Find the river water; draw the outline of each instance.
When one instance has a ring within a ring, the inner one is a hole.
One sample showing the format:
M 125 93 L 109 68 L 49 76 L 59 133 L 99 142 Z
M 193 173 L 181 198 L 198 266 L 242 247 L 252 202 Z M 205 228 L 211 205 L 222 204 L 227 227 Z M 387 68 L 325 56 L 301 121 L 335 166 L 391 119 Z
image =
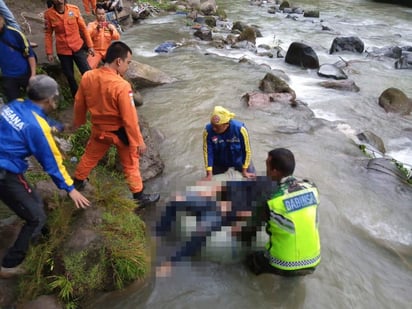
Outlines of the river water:
M 184 16 L 176 14 L 150 18 L 123 34 L 123 38 L 133 49 L 135 59 L 158 68 L 178 80 L 171 84 L 143 90 L 144 104 L 138 111 L 165 137 L 159 148 L 166 167 L 162 175 L 146 184 L 147 189 L 160 191 L 165 199 L 176 190 L 183 189 L 203 176 L 202 129 L 208 120 L 214 105 L 223 105 L 237 114 L 236 118 L 246 123 L 250 134 L 255 166 L 263 174 L 267 152 L 276 147 L 287 147 L 295 153 L 297 162 L 295 175 L 312 179 L 319 187 L 321 199 L 320 212 L 320 227 L 322 250 L 322 262 L 314 274 L 300 279 L 287 279 L 270 275 L 254 276 L 244 268 L 235 254 L 207 260 L 204 265 L 181 265 L 173 269 L 172 276 L 165 278 L 156 278 L 137 292 L 131 289 L 106 297 L 98 306 L 102 308 L 259 308 L 412 308 L 412 188 L 393 177 L 366 169 L 369 160 L 358 148 L 351 137 L 359 132 L 370 131 L 383 138 L 388 156 L 412 165 L 412 117 L 386 113 L 378 105 L 378 97 L 386 88 L 397 87 L 412 97 L 412 70 L 394 70 L 393 59 L 367 57 L 366 53 L 360 54 L 345 53 L 329 55 L 328 51 L 335 36 L 357 36 L 362 39 L 368 51 L 375 47 L 412 45 L 412 9 L 364 0 L 294 1 L 305 9 L 320 9 L 322 23 L 319 19 L 288 19 L 282 14 L 269 14 L 266 7 L 251 6 L 247 0 L 220 0 L 217 4 L 226 10 L 230 21 L 240 20 L 260 27 L 263 37 L 256 42 L 281 46 L 285 52 L 293 41 L 305 42 L 316 51 L 321 64 L 338 62 L 341 58 L 352 61 L 346 73 L 361 88 L 358 93 L 321 88 L 317 83 L 322 80 L 314 70 L 306 70 L 285 64 L 284 59 L 259 57 L 243 50 L 217 50 L 202 42 L 187 44 L 168 54 L 157 54 L 152 51 L 162 42 L 169 40 L 188 43 L 195 40 Z M 296 91 L 297 99 L 307 104 L 315 115 L 278 103 L 266 108 L 254 109 L 246 107 L 240 99 L 244 93 L 258 90 L 258 85 L 268 69 L 264 67 L 237 63 L 242 56 L 286 73 L 289 85 Z M 328 26 L 333 31 L 321 31 L 321 24 Z

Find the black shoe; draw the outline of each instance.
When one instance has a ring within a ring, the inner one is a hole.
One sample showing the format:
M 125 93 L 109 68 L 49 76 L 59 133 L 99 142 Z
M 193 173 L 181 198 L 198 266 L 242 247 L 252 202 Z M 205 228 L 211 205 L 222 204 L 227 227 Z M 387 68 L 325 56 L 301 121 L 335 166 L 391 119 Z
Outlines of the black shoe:
M 138 193 L 134 193 L 133 196 L 134 200 L 138 203 L 139 208 L 143 208 L 150 204 L 157 202 L 160 198 L 160 194 L 158 193 L 147 194 L 140 192 Z
M 76 178 L 73 178 L 74 183 L 73 184 L 76 190 L 81 191 L 85 190 L 86 180 L 80 180 Z

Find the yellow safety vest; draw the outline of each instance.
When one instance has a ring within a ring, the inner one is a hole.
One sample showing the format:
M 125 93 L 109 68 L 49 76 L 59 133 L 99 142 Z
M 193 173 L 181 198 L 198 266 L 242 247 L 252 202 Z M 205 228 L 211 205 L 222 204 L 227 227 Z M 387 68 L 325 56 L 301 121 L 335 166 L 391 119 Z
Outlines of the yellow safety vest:
M 319 194 L 317 188 L 309 182 L 303 181 L 298 181 L 294 178 L 289 178 L 287 182 L 293 181 L 293 189 L 289 182 L 285 189 L 285 185 L 281 185 L 279 190 L 272 199 L 268 201 L 268 205 L 270 212 L 270 216 L 266 228 L 270 238 L 266 245 L 267 253 L 270 263 L 273 267 L 284 270 L 294 270 L 314 267 L 320 263 L 320 241 L 318 229 L 318 217 L 317 210 L 319 203 Z

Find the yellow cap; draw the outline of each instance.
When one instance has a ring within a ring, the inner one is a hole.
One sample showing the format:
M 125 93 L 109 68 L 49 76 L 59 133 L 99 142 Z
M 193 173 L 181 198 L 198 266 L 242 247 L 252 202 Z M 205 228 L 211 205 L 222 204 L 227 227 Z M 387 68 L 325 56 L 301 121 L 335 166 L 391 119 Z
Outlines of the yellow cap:
M 235 117 L 235 114 L 229 111 L 221 106 L 215 106 L 211 117 L 211 123 L 214 124 L 218 125 L 228 123 L 230 120 L 231 119 Z

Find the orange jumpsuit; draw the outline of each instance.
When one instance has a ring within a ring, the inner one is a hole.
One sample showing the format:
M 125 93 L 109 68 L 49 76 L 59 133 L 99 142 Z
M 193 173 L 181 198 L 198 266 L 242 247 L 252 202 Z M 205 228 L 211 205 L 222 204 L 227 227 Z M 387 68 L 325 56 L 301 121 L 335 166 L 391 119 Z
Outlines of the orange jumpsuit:
M 97 0 L 82 0 L 84 7 L 86 15 L 87 14 L 89 14 L 95 12 L 96 8 L 96 4 Z
M 93 69 L 97 67 L 101 60 L 105 58 L 107 48 L 108 48 L 113 40 L 119 40 L 120 36 L 119 32 L 115 29 L 114 25 L 111 25 L 109 30 L 108 23 L 109 22 L 105 22 L 103 27 L 99 26 L 100 23 L 98 21 L 94 21 L 89 23 L 87 28 L 93 42 L 95 52 L 95 56 L 89 55 L 87 60 L 91 68 Z
M 45 50 L 47 55 L 53 55 L 53 31 L 55 35 L 56 53 L 62 55 L 71 55 L 75 52 L 79 51 L 83 47 L 84 42 L 80 34 L 80 31 L 82 33 L 88 48 L 92 48 L 93 44 L 85 23 L 77 6 L 69 4 L 65 4 L 65 9 L 63 14 L 59 13 L 52 7 L 45 11 L 44 15 L 45 23 Z
M 92 170 L 98 163 L 108 150 L 111 145 L 115 145 L 117 149 L 123 169 L 124 174 L 130 190 L 133 194 L 143 190 L 143 185 L 139 167 L 139 154 L 136 147 L 145 145 L 139 126 L 137 113 L 133 99 L 133 95 L 130 84 L 119 75 L 111 69 L 106 67 L 101 67 L 94 70 L 87 71 L 82 77 L 78 91 L 75 97 L 74 112 L 74 126 L 77 127 L 85 123 L 87 112 L 90 112 L 92 126 L 90 139 L 87 144 L 85 152 L 80 161 L 76 169 L 74 177 L 80 180 L 86 179 Z M 129 145 L 122 142 L 114 132 L 123 127 L 125 129 Z

